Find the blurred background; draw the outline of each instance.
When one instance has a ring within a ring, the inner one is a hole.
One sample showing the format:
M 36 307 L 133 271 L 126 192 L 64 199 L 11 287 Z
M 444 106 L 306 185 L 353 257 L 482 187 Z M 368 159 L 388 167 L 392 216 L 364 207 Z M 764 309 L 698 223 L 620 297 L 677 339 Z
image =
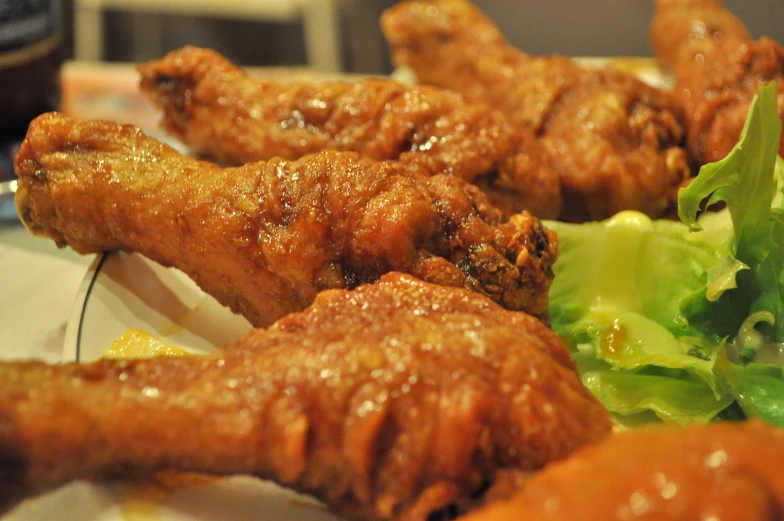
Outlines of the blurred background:
M 190 0 L 63 0 L 63 20 L 66 58 L 77 56 L 108 61 L 136 62 L 158 57 L 169 50 L 188 44 L 213 48 L 241 65 L 274 66 L 311 65 L 351 72 L 378 74 L 391 72 L 386 46 L 378 26 L 378 17 L 384 9 L 394 4 L 394 0 L 250 0 L 244 1 Z M 651 56 L 647 36 L 654 0 L 562 0 L 546 1 L 476 0 L 477 4 L 497 22 L 512 43 L 532 54 L 558 53 L 576 56 Z M 726 0 L 727 6 L 742 18 L 755 36 L 767 35 L 784 42 L 784 0 Z M 90 29 L 75 34 L 74 22 Z M 96 40 L 94 27 L 102 27 L 102 38 Z

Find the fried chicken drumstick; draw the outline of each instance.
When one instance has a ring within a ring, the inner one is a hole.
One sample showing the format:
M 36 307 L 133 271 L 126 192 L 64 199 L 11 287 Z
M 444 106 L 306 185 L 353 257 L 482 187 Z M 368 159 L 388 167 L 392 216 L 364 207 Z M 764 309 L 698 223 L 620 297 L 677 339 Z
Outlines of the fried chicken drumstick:
M 732 39 L 750 42 L 753 38 L 741 20 L 725 9 L 721 0 L 655 0 L 655 13 L 651 28 L 651 41 L 655 51 L 658 63 L 663 70 L 671 70 L 675 68 L 681 54 L 687 46 L 701 40 L 701 45 L 711 40 L 718 43 L 726 39 Z M 708 51 L 717 49 L 714 47 L 705 47 Z
M 412 68 L 421 81 L 460 92 L 469 101 L 486 103 L 508 115 L 519 129 L 531 129 L 540 141 L 562 179 L 566 220 L 604 219 L 621 210 L 632 209 L 657 217 L 672 209 L 677 190 L 690 173 L 684 150 L 680 146 L 684 132 L 672 110 L 668 94 L 648 86 L 628 74 L 610 69 L 586 70 L 566 57 L 535 57 L 527 55 L 509 45 L 495 25 L 478 8 L 464 0 L 413 1 L 398 3 L 383 14 L 382 26 L 392 49 L 393 60 L 397 65 Z
M 753 422 L 746 424 L 724 423 L 683 428 L 665 427 L 616 434 L 598 444 L 581 449 L 564 461 L 552 464 L 533 476 L 511 500 L 494 503 L 462 518 L 466 521 L 505 521 L 517 519 L 543 521 L 619 521 L 633 519 L 637 521 L 689 521 L 702 520 L 743 521 L 776 521 L 782 519 L 784 502 L 784 430 Z
M 426 520 L 433 511 L 464 512 L 472 506 L 499 474 L 535 469 L 607 434 L 612 426 L 608 414 L 581 383 L 562 341 L 534 317 L 505 310 L 486 298 L 463 289 L 432 285 L 394 272 L 353 291 L 334 290 L 321 293 L 309 309 L 280 320 L 267 330 L 258 329 L 209 357 L 175 357 L 128 361 L 106 360 L 84 365 L 48 366 L 42 363 L 0 363 L 0 497 L 5 501 L 50 489 L 73 479 L 111 477 L 121 473 L 166 469 L 199 471 L 214 474 L 254 474 L 316 496 L 346 518 L 361 520 Z
M 520 132 L 500 113 L 482 105 L 466 103 L 459 94 L 428 86 L 408 88 L 392 80 L 369 79 L 355 83 L 331 82 L 321 84 L 265 82 L 252 76 L 213 51 L 192 47 L 187 47 L 172 52 L 162 59 L 139 66 L 141 88 L 163 110 L 163 126 L 197 154 L 216 159 L 227 165 L 236 165 L 279 157 L 292 160 L 323 150 L 355 151 L 374 159 L 396 159 L 421 171 L 450 174 L 480 185 L 486 190 L 493 203 L 511 214 L 525 209 L 541 218 L 557 218 L 562 208 L 560 178 L 551 169 L 548 158 L 530 132 Z
M 33 120 L 15 163 L 20 182 L 16 197 L 18 213 L 32 233 L 51 238 L 82 253 L 122 250 L 138 252 L 160 263 L 181 269 L 216 299 L 256 325 L 267 325 L 288 313 L 304 309 L 321 289 L 354 287 L 375 280 L 388 271 L 404 271 L 431 282 L 466 287 L 484 293 L 506 307 L 544 317 L 557 247 L 555 235 L 528 213 L 517 214 L 505 223 L 477 187 L 448 175 L 422 175 L 395 162 L 380 162 L 349 153 L 323 153 L 292 162 L 279 159 L 226 169 L 185 156 L 129 126 L 99 121 L 80 122 L 53 112 Z
M 651 29 L 651 39 L 656 55 L 663 67 L 673 67 L 676 79 L 673 99 L 685 115 L 689 152 L 696 164 L 700 165 L 722 159 L 729 153 L 738 141 L 751 101 L 761 86 L 773 80 L 779 80 L 778 101 L 780 117 L 784 118 L 784 47 L 767 37 L 754 42 L 743 23 L 725 8 L 720 0 L 657 0 L 655 14 Z M 778 151 L 784 156 L 784 139 Z

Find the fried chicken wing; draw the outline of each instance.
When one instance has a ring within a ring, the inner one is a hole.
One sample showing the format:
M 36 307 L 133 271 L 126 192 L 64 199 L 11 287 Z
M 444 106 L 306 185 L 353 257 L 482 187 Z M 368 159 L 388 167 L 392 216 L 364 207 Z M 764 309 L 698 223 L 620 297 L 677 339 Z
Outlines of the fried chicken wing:
M 635 209 L 657 218 L 672 209 L 678 188 L 691 174 L 682 146 L 683 129 L 672 109 L 668 94 L 648 86 L 630 75 L 611 69 L 587 70 L 564 56 L 536 57 L 527 55 L 509 45 L 498 29 L 478 8 L 464 0 L 415 1 L 399 3 L 385 12 L 382 18 L 384 32 L 392 48 L 393 61 L 398 65 L 412 68 L 421 81 L 458 91 L 469 101 L 487 103 L 510 117 L 518 128 L 532 130 L 550 157 L 562 180 L 564 199 L 564 218 L 568 220 L 604 219 L 621 210 Z
M 548 157 L 532 137 L 515 129 L 502 114 L 483 105 L 466 103 L 459 94 L 427 86 L 408 88 L 395 81 L 377 78 L 352 83 L 344 82 L 280 84 L 258 80 L 213 51 L 190 47 L 169 53 L 165 58 L 139 66 L 141 87 L 163 111 L 163 126 L 200 155 L 216 159 L 225 164 L 236 165 L 279 157 L 294 160 L 311 153 L 327 150 L 355 151 L 373 159 L 395 159 L 431 174 L 447 173 L 484 186 L 494 203 L 512 214 L 525 209 L 542 218 L 557 218 L 562 206 L 560 179 L 552 170 Z
M 726 39 L 739 39 L 750 42 L 753 38 L 743 23 L 736 17 L 726 10 L 720 0 L 655 0 L 656 11 L 651 28 L 651 42 L 655 50 L 658 63 L 663 70 L 672 70 L 676 65 L 679 56 L 686 46 L 699 40 L 719 42 Z
M 725 423 L 684 428 L 666 427 L 616 434 L 597 444 L 581 449 L 564 461 L 555 463 L 532 476 L 511 500 L 497 502 L 464 517 L 465 521 L 505 521 L 514 519 L 544 521 L 617 521 L 633 519 L 637 521 L 684 521 L 707 520 L 736 521 L 773 521 L 781 519 L 784 505 L 784 431 L 756 422 L 745 424 Z
M 266 330 L 256 330 L 209 357 L 169 357 L 131 361 L 105 360 L 85 365 L 48 366 L 41 363 L 0 363 L 0 498 L 5 501 L 46 490 L 74 479 L 99 478 L 164 469 L 200 471 L 212 474 L 253 474 L 319 497 L 340 515 L 359 520 L 427 520 L 434 511 L 464 512 L 473 506 L 499 474 L 537 468 L 609 433 L 609 415 L 582 385 L 562 341 L 539 321 L 524 313 L 505 311 L 487 298 L 459 288 L 435 286 L 396 272 L 353 291 L 334 290 L 321 293 L 309 309 L 282 319 Z
M 685 117 L 689 151 L 695 163 L 699 165 L 723 159 L 737 143 L 746 118 L 751 101 L 761 86 L 773 80 L 779 80 L 778 102 L 780 115 L 784 118 L 784 47 L 767 37 L 754 42 L 742 22 L 728 11 L 719 0 L 658 0 L 651 30 L 651 38 L 656 54 L 663 66 L 673 67 L 676 79 L 673 98 Z M 784 155 L 784 139 L 778 152 Z
M 30 230 L 83 253 L 123 250 L 135 251 L 165 265 L 175 266 L 191 276 L 204 290 L 256 325 L 267 325 L 288 313 L 304 309 L 321 289 L 358 286 L 390 271 L 405 271 L 432 282 L 469 287 L 492 297 L 506 307 L 544 317 L 557 247 L 556 236 L 528 213 L 517 214 L 505 223 L 476 186 L 447 175 L 422 175 L 397 163 L 364 159 L 353 153 L 321 153 L 294 162 L 278 159 L 225 169 L 183 155 L 130 126 L 98 121 L 80 122 L 53 112 L 33 121 L 15 163 L 20 179 L 16 198 L 19 215 Z

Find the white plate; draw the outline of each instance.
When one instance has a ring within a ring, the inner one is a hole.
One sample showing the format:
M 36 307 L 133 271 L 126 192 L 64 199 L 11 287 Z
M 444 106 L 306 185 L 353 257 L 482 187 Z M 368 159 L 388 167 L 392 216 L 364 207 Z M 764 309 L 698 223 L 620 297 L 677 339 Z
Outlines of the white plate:
M 251 326 L 245 319 L 234 315 L 200 290 L 188 277 L 178 270 L 163 267 L 139 255 L 121 253 L 98 256 L 88 271 L 80 288 L 66 334 L 64 360 L 90 361 L 98 357 L 118 338 L 130 328 L 138 328 L 160 339 L 195 352 L 207 353 L 215 350 L 249 330 Z M 143 491 L 125 486 L 94 485 L 74 483 L 45 496 L 28 501 L 6 516 L 3 521 L 306 521 L 339 521 L 315 501 L 295 494 L 273 484 L 248 477 L 214 480 L 207 485 L 183 487 L 167 494 L 160 489 Z
M 137 254 L 116 253 L 97 257 L 87 273 L 79 290 L 66 332 L 64 350 L 64 360 L 90 361 L 100 357 L 113 342 L 129 329 L 134 328 L 144 331 L 159 339 L 197 353 L 208 353 L 226 345 L 252 328 L 245 319 L 234 314 L 201 291 L 191 279 L 178 270 L 164 267 Z

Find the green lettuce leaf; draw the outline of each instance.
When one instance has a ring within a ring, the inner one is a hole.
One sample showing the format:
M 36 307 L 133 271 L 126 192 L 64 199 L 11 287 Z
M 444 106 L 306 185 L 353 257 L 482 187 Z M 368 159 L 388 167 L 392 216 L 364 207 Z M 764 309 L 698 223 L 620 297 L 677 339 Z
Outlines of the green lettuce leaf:
M 752 104 L 739 143 L 723 161 L 704 166 L 696 179 L 679 193 L 679 214 L 684 222 L 653 221 L 636 212 L 623 212 L 604 222 L 575 225 L 552 222 L 547 224 L 559 234 L 560 250 L 550 294 L 551 327 L 569 343 L 585 383 L 614 415 L 633 417 L 653 413 L 662 420 L 681 423 L 706 422 L 716 418 L 758 417 L 784 427 L 784 354 L 784 191 L 784 161 L 776 156 L 781 132 L 774 83 L 762 88 Z M 712 204 L 725 201 L 727 209 L 698 216 L 703 203 Z
M 709 277 L 714 280 L 723 280 L 730 292 L 711 292 L 707 286 L 685 300 L 682 307 L 683 314 L 690 324 L 708 334 L 727 336 L 735 333 L 750 314 L 759 311 L 770 311 L 775 318 L 774 325 L 765 328 L 774 342 L 784 342 L 784 212 L 784 201 L 782 177 L 782 160 L 777 155 L 782 129 L 777 107 L 777 84 L 773 82 L 761 89 L 751 104 L 747 120 L 738 143 L 725 159 L 705 166 L 691 184 L 679 192 L 679 216 L 693 231 L 702 229 L 696 219 L 701 202 L 708 198 L 709 204 L 725 201 L 733 224 L 733 239 L 724 261 L 709 270 Z
M 602 371 L 585 373 L 582 378 L 585 384 L 609 410 L 623 416 L 638 414 L 648 410 L 652 411 L 662 420 L 682 424 L 707 423 L 733 402 L 733 397 L 728 395 L 718 399 L 702 381 L 696 380 L 687 374 L 648 374 L 641 372 Z
M 769 365 L 753 363 L 746 366 L 734 366 L 736 378 L 735 393 L 735 398 L 747 417 L 758 417 L 774 425 L 784 426 L 784 376 L 781 365 Z
M 736 335 L 733 348 L 741 365 L 733 365 L 732 394 L 747 417 L 759 417 L 775 425 L 784 426 L 784 377 L 782 373 L 784 344 L 784 160 L 777 155 L 783 127 L 777 113 L 777 85 L 773 83 L 761 89 L 753 102 L 739 143 L 723 161 L 704 167 L 693 184 L 679 193 L 679 215 L 693 229 L 699 229 L 699 223 L 694 220 L 696 205 L 708 196 L 710 202 L 725 201 L 733 223 L 733 240 L 724 263 L 711 267 L 716 276 L 734 280 L 723 293 L 714 294 L 706 287 L 683 300 L 681 307 L 685 320 L 704 334 L 712 337 Z M 774 364 L 759 363 L 773 360 Z
M 714 370 L 713 345 L 707 346 L 705 356 L 694 356 L 702 340 L 699 332 L 689 327 L 680 312 L 679 305 L 683 297 L 705 287 L 707 270 L 722 261 L 731 235 L 730 217 L 711 215 L 704 227 L 712 231 L 693 234 L 685 224 L 669 221 L 653 221 L 638 212 L 622 212 L 606 222 L 576 225 L 553 222 L 546 224 L 558 233 L 560 254 L 554 268 L 555 276 L 549 295 L 552 328 L 572 347 L 584 383 L 612 413 L 624 416 L 651 410 L 662 420 L 683 423 L 709 421 L 733 401 L 730 390 Z

